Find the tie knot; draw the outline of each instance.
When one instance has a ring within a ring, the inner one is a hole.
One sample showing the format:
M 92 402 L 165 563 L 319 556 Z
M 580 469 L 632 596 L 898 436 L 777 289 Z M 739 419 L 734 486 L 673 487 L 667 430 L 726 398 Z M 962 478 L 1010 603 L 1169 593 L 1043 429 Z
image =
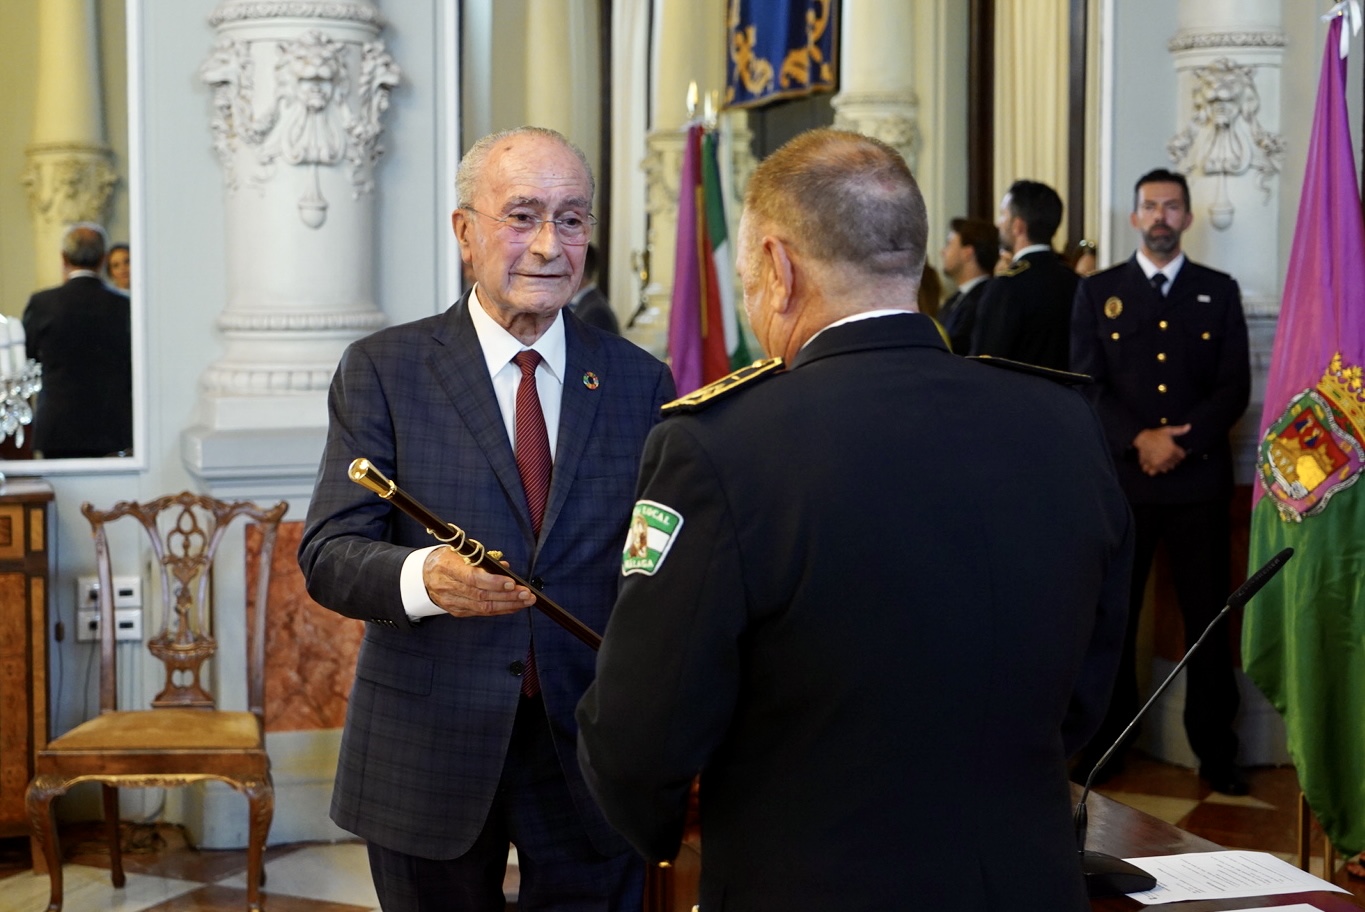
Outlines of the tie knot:
M 513 361 L 521 371 L 523 378 L 529 377 L 533 375 L 536 368 L 543 359 L 539 352 L 532 349 L 519 352 L 514 356 Z
M 1164 294 L 1164 287 L 1168 279 L 1164 273 L 1160 272 L 1156 272 L 1151 276 L 1150 281 L 1152 288 L 1160 294 Z

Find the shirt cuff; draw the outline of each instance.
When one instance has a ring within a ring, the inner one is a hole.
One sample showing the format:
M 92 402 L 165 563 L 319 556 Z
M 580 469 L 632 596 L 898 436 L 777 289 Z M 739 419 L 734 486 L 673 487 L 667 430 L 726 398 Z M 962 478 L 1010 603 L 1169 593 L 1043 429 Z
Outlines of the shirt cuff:
M 445 613 L 443 609 L 436 605 L 428 595 L 423 579 L 423 566 L 426 556 L 433 551 L 446 545 L 437 545 L 414 551 L 406 558 L 401 570 L 400 581 L 400 592 L 405 612 L 411 620 Z

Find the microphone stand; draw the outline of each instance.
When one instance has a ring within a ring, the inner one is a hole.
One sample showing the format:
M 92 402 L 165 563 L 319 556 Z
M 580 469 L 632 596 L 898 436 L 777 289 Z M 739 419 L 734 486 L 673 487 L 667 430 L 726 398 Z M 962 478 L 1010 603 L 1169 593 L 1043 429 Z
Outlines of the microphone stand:
M 1088 894 L 1093 897 L 1110 896 L 1150 890 L 1157 886 L 1155 877 L 1138 867 L 1119 858 L 1084 848 L 1088 823 L 1087 800 L 1097 775 L 1151 707 L 1184 668 L 1218 623 L 1235 607 L 1242 607 L 1275 575 L 1294 553 L 1292 548 L 1285 548 L 1274 556 L 1230 596 L 1226 604 L 1210 622 L 1196 641 L 1143 705 L 1111 746 L 1092 767 L 1087 777 L 1073 817 L 1081 864 L 1085 877 Z

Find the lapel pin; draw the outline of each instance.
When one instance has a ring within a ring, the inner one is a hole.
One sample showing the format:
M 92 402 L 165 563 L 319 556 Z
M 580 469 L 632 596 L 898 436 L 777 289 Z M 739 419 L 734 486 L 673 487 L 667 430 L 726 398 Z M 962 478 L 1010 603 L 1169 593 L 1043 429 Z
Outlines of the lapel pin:
M 600 385 L 600 379 L 594 372 L 590 371 L 584 373 L 582 380 L 585 387 L 590 390 L 596 390 Z
M 1116 319 L 1122 314 L 1123 308 L 1122 301 L 1117 297 L 1110 297 L 1105 301 L 1103 310 L 1105 315 L 1110 319 Z

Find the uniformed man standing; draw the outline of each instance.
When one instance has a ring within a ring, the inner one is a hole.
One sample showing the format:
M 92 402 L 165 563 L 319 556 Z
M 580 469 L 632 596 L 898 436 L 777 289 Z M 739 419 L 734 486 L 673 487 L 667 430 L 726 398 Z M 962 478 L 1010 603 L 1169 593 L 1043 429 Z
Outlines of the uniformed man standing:
M 1185 176 L 1159 168 L 1138 179 L 1130 222 L 1141 235 L 1140 247 L 1128 261 L 1084 279 L 1077 289 L 1072 318 L 1071 367 L 1094 378 L 1091 394 L 1107 433 L 1122 484 L 1135 513 L 1137 536 L 1125 657 L 1106 722 L 1077 768 L 1080 779 L 1136 713 L 1138 704 L 1134 660 L 1134 642 L 1149 569 L 1158 543 L 1165 542 L 1188 645 L 1196 639 L 1225 603 L 1229 582 L 1230 506 L 1234 474 L 1228 433 L 1247 407 L 1250 387 L 1248 336 L 1237 283 L 1230 276 L 1189 261 L 1181 250 L 1181 236 L 1193 221 Z M 1200 774 L 1215 791 L 1244 795 L 1248 788 L 1235 763 L 1238 744 L 1233 725 L 1239 702 L 1227 626 L 1190 661 L 1184 722 L 1191 745 L 1200 760 Z M 1120 753 L 1099 776 L 1116 772 Z
M 927 218 L 920 190 L 900 154 L 869 136 L 826 128 L 799 135 L 759 164 L 748 184 L 737 244 L 745 307 L 760 345 L 789 366 L 712 386 L 673 405 L 646 444 L 631 534 L 623 542 L 621 591 L 598 658 L 597 679 L 578 706 L 582 770 L 609 821 L 648 858 L 671 859 L 678 850 L 692 781 L 698 773 L 703 857 L 701 909 L 868 912 L 911 906 L 943 912 L 1079 912 L 1088 908 L 1071 820 L 1066 759 L 1088 739 L 1106 707 L 1125 627 L 1131 520 L 1096 418 L 1081 393 L 1054 380 L 953 356 L 930 319 L 914 311 L 927 240 Z M 943 453 L 953 454 L 954 476 L 943 476 Z

